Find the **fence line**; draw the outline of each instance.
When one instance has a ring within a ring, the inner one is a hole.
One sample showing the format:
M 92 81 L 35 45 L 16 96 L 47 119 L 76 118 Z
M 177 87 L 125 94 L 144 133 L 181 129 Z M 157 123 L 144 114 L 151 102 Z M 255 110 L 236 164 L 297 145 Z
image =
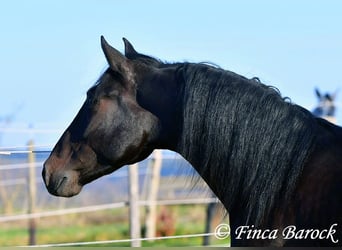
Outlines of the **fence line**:
M 16 164 L 8 164 L 0 165 L 0 171 L 3 170 L 8 170 L 21 169 L 25 169 L 30 167 L 30 163 L 20 163 Z M 35 168 L 42 167 L 44 163 L 45 162 L 35 162 L 34 165 Z
M 38 154 L 45 153 L 49 153 L 52 151 L 50 150 L 45 150 L 47 151 L 41 150 L 17 150 L 15 151 L 0 151 L 0 155 L 6 155 L 23 154 L 27 154 L 31 153 Z
M 121 243 L 125 243 L 135 241 L 141 241 L 162 240 L 172 239 L 189 238 L 200 237 L 209 236 L 213 236 L 217 234 L 215 233 L 202 233 L 198 234 L 191 234 L 183 235 L 165 236 L 157 237 L 143 238 L 131 239 L 111 240 L 99 241 L 85 242 L 81 242 L 61 243 L 53 244 L 35 245 L 31 247 L 58 247 L 77 246 L 96 245 L 100 244 Z
M 14 179 L 4 180 L 0 181 L 0 186 L 4 186 L 19 185 L 27 184 L 27 179 L 23 178 L 16 178 Z M 38 181 L 37 182 L 38 184 Z
M 7 222 L 11 221 L 24 220 L 36 218 L 48 217 L 64 215 L 69 214 L 80 213 L 84 213 L 98 211 L 124 207 L 129 205 L 128 202 L 120 202 L 116 203 L 112 203 L 99 205 L 90 206 L 75 208 L 62 209 L 58 210 L 50 211 L 39 212 L 31 214 L 25 214 L 6 216 L 0 216 L 0 222 Z M 170 205 L 193 204 L 203 204 L 214 203 L 218 202 L 218 198 L 203 198 L 199 199 L 186 199 L 168 200 L 164 200 L 152 201 L 158 205 Z M 149 201 L 139 201 L 138 204 L 140 206 L 147 206 L 149 203 Z
M 14 150 L 19 149 L 27 149 L 28 147 L 28 145 L 21 146 L 15 145 L 16 146 L 12 146 L 4 147 L 5 146 L 0 147 L 0 151 L 9 151 L 13 150 L 15 152 Z M 51 148 L 55 147 L 53 146 L 55 145 L 44 144 L 38 145 L 40 144 L 36 145 L 35 144 L 35 148 L 46 148 L 50 150 L 51 152 Z
M 0 222 L 7 222 L 25 220 L 29 221 L 39 218 L 56 216 L 60 216 L 68 214 L 84 213 L 125 207 L 133 205 L 128 201 L 123 201 L 121 202 L 72 208 L 62 209 L 50 211 L 35 212 L 35 211 L 24 214 L 0 216 Z M 210 236 L 209 230 L 206 234 L 181 235 L 162 237 L 156 237 L 142 238 L 138 235 L 134 236 L 131 235 L 131 239 L 121 240 L 113 240 L 92 242 L 68 243 L 37 245 L 40 246 L 69 246 L 80 245 L 101 244 L 127 242 L 139 242 L 145 240 L 151 240 L 166 239 Z M 198 198 L 196 199 L 184 199 L 162 200 L 140 200 L 136 202 L 136 207 L 147 206 L 152 203 L 158 205 L 171 205 L 194 204 L 203 204 L 218 203 L 218 198 Z M 52 150 L 29 150 L 28 146 L 21 147 L 14 147 L 0 148 L 0 155 L 25 154 L 36 153 L 34 154 L 43 153 L 50 153 Z M 44 162 L 35 162 L 31 161 L 31 163 L 25 163 L 0 165 L 0 171 L 5 170 L 24 169 L 42 167 Z M 28 183 L 26 179 L 13 178 L 15 179 L 4 180 L 0 185 L 6 185 L 23 184 Z M 183 158 L 175 153 L 166 153 L 161 157 L 164 159 L 169 159 L 176 160 Z M 148 160 L 155 159 L 153 154 L 146 159 Z M 127 177 L 127 173 L 126 173 L 121 176 L 123 177 Z M 136 228 L 134 224 L 131 228 Z M 144 174 L 139 172 L 139 175 Z
M 0 155 L 8 155 L 23 154 L 27 154 L 31 153 L 36 154 L 40 154 L 44 153 L 43 154 L 49 153 L 52 151 L 50 150 L 12 150 L 14 151 L 6 150 L 2 150 L 1 152 L 0 150 Z
M 8 128 L 0 127 L 0 132 L 3 133 L 23 133 L 30 134 L 28 133 L 43 134 L 47 134 L 62 133 L 64 129 L 44 129 L 26 128 Z
M 18 215 L 4 216 L 0 217 L 0 222 L 5 222 L 21 220 L 25 220 L 29 219 L 46 217 L 57 216 L 76 213 L 82 213 L 91 212 L 110 209 L 123 207 L 126 206 L 126 202 L 119 202 L 117 203 L 113 203 L 100 205 L 90 206 L 75 208 L 64 209 L 49 211 L 33 213 L 34 214 L 22 214 Z

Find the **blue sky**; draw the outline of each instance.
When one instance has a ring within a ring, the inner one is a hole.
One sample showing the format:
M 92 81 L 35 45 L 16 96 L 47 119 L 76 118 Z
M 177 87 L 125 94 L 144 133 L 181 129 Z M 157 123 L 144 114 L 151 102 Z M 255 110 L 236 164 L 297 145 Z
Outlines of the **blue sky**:
M 112 45 L 122 51 L 123 49 L 122 37 L 128 38 L 138 51 L 172 62 L 185 61 L 197 62 L 208 61 L 248 77 L 258 76 L 265 84 L 276 86 L 284 96 L 290 97 L 292 101 L 309 109 L 313 108 L 317 103 L 313 89 L 318 86 L 322 92 L 333 92 L 342 86 L 342 79 L 340 75 L 342 63 L 342 1 L 251 1 L 219 1 L 215 0 L 177 1 L 111 1 L 107 0 L 97 1 L 64 0 L 40 1 L 35 0 L 25 1 L 0 1 L 0 27 L 1 35 L 0 60 L 0 147 L 25 145 L 28 139 L 32 138 L 40 145 L 52 145 L 71 121 L 84 101 L 86 91 L 96 80 L 106 67 L 106 62 L 100 47 L 100 36 L 104 35 Z M 338 123 L 342 124 L 342 88 L 337 98 L 338 109 L 337 114 Z M 15 113 L 10 123 L 6 124 L 3 119 L 11 113 Z M 30 127 L 36 129 L 31 132 L 22 131 Z

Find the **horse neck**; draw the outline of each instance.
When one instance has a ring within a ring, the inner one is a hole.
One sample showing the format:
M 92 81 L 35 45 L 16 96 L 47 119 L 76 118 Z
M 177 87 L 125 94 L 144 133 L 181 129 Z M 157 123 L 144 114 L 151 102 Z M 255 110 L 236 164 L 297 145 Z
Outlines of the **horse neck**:
M 179 77 L 178 72 L 179 64 L 176 64 L 171 67 L 155 69 L 153 72 L 145 75 L 141 78 L 140 83 L 137 88 L 137 100 L 140 106 L 154 114 L 160 120 L 161 128 L 159 138 L 155 146 L 157 148 L 164 149 L 168 149 L 176 151 L 176 146 L 178 142 L 181 128 L 181 103 L 179 94 L 181 91 L 182 85 L 178 78 Z

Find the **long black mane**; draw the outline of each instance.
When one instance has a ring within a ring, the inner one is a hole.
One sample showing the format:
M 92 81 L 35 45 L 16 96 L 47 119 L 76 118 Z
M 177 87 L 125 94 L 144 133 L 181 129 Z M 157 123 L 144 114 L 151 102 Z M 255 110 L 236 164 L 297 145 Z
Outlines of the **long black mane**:
M 237 208 L 245 210 L 247 217 L 243 219 L 246 224 L 250 222 L 257 226 L 268 216 L 270 211 L 284 206 L 292 195 L 306 160 L 314 145 L 316 122 L 310 112 L 284 99 L 275 88 L 264 85 L 256 79 L 248 79 L 234 73 L 206 65 L 185 63 L 182 68 L 184 85 L 183 94 L 183 118 L 182 137 L 179 147 L 184 156 L 195 166 L 201 166 L 196 170 L 210 181 L 212 190 L 217 194 L 228 210 Z M 277 204 L 282 199 L 285 204 Z

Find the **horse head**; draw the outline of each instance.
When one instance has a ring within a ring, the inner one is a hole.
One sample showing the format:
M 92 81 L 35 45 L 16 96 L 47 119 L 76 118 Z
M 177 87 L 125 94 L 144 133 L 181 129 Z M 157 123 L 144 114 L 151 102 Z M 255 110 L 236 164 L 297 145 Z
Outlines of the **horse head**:
M 331 94 L 329 93 L 324 94 L 324 96 L 316 87 L 315 92 L 318 99 L 318 104 L 316 108 L 314 109 L 312 113 L 316 116 L 319 117 L 331 117 L 335 116 L 335 101 L 337 93 L 337 91 Z
M 141 83 L 148 82 L 150 78 L 159 78 L 151 76 L 152 72 L 160 70 L 152 65 L 157 62 L 137 60 L 138 54 L 130 43 L 124 38 L 127 56 L 123 55 L 119 51 L 112 47 L 101 36 L 101 45 L 109 67 L 94 86 L 87 91 L 87 98 L 73 121 L 62 135 L 44 164 L 43 177 L 46 186 L 49 192 L 54 195 L 68 197 L 78 194 L 84 185 L 102 176 L 110 173 L 125 165 L 134 163 L 144 159 L 161 143 L 161 120 L 153 113 L 141 106 L 156 106 L 151 104 L 146 96 L 150 94 L 152 88 Z M 164 100 L 164 107 L 158 107 L 165 108 L 165 102 L 169 100 Z M 139 98 L 142 104 L 137 103 Z M 163 91 L 159 91 L 161 96 Z M 158 113 L 158 108 L 154 111 Z

